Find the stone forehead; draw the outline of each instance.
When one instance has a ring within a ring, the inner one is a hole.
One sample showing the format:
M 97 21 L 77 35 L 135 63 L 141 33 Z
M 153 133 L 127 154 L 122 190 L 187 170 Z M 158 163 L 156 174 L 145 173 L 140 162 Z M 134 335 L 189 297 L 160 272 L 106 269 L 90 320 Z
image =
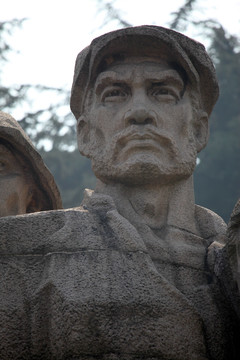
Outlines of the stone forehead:
M 131 81 L 135 78 L 139 80 L 144 81 L 147 79 L 161 79 L 166 76 L 179 79 L 179 81 L 184 81 L 178 71 L 165 62 L 161 61 L 158 59 L 148 58 L 128 57 L 122 62 L 114 62 L 107 67 L 105 71 L 98 73 L 95 83 L 95 87 L 102 83 L 111 79 L 111 81 Z
M 83 110 L 86 93 L 99 72 L 101 72 L 112 61 L 121 61 L 122 57 L 131 55 L 138 56 L 157 56 L 163 59 L 170 60 L 180 66 L 185 72 L 190 83 L 198 89 L 201 95 L 204 110 L 210 114 L 217 99 L 219 91 L 214 66 L 203 45 L 191 39 L 184 35 L 169 29 L 155 26 L 142 26 L 123 29 L 111 32 L 94 39 L 90 45 L 79 53 L 76 62 L 72 88 L 71 101 L 71 108 L 77 120 L 79 118 Z

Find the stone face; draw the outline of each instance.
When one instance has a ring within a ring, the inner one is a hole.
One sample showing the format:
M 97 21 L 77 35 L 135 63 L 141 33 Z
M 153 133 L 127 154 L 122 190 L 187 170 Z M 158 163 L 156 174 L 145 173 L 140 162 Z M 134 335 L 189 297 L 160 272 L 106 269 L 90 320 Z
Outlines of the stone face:
M 71 108 L 77 120 L 78 144 L 80 152 L 91 159 L 97 182 L 95 191 L 86 190 L 84 201 L 79 208 L 0 218 L 0 254 L 1 292 L 0 319 L 1 327 L 0 358 L 94 360 L 236 360 L 240 358 L 238 295 L 230 284 L 237 284 L 232 273 L 236 267 L 229 256 L 225 222 L 214 213 L 195 204 L 192 175 L 196 162 L 197 154 L 206 145 L 208 136 L 208 119 L 218 95 L 218 88 L 214 69 L 211 61 L 202 45 L 174 31 L 153 25 L 119 30 L 96 39 L 77 58 L 71 98 Z
M 4 216 L 15 215 L 32 212 L 62 208 L 62 204 L 60 194 L 52 175 L 44 163 L 42 159 L 33 146 L 30 140 L 16 120 L 4 112 L 0 112 L 0 217 Z

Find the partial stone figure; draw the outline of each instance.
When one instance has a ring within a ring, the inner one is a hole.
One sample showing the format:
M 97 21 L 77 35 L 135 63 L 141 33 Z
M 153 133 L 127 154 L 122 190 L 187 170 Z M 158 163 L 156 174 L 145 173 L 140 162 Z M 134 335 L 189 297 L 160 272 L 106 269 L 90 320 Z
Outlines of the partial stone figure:
M 230 221 L 228 225 L 228 237 L 230 238 L 229 247 L 230 249 L 230 244 L 231 244 L 233 248 L 229 257 L 231 262 L 232 272 L 234 274 L 234 278 L 236 282 L 236 286 L 239 293 L 240 293 L 240 199 L 239 199 L 231 215 Z M 240 313 L 240 309 L 239 307 L 239 311 Z
M 97 182 L 95 191 L 86 190 L 82 205 L 78 208 L 0 219 L 0 246 L 2 279 L 0 305 L 0 358 L 91 360 L 158 360 L 236 360 L 240 358 L 239 343 L 239 319 L 220 275 L 219 264 L 226 242 L 226 225 L 220 217 L 211 211 L 196 205 L 194 200 L 193 175 L 198 152 L 205 147 L 208 137 L 208 118 L 218 97 L 218 87 L 214 67 L 203 45 L 175 31 L 155 26 L 144 26 L 118 30 L 99 37 L 77 56 L 71 99 L 71 108 L 77 120 L 78 144 L 80 152 L 91 159 Z
M 8 114 L 0 111 L 0 217 L 12 215 L 16 215 L 35 212 L 45 210 L 62 209 L 62 204 L 59 191 L 52 175 L 44 163 L 41 157 L 32 144 L 30 140 L 16 120 Z
M 215 265 L 215 272 L 220 279 L 223 285 L 223 288 L 234 308 L 239 318 L 240 318 L 240 297 L 238 296 L 240 293 L 240 198 L 234 208 L 229 221 L 227 232 L 228 240 L 227 244 L 221 252 L 218 251 L 217 253 Z

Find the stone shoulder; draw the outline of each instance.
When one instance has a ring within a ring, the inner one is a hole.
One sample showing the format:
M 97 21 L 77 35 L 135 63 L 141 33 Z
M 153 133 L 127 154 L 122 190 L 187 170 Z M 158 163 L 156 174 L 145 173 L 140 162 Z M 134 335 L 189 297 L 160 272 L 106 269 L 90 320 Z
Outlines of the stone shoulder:
M 201 236 L 208 241 L 207 258 L 206 258 L 208 266 L 212 273 L 216 273 L 216 265 L 218 261 L 219 256 L 221 256 L 223 248 L 226 244 L 227 240 L 226 234 L 227 226 L 223 219 L 218 215 L 212 211 L 202 206 L 196 205 L 195 210 L 196 219 Z
M 195 214 L 198 227 L 202 237 L 206 239 L 216 238 L 217 237 L 220 242 L 225 242 L 225 238 L 227 229 L 227 226 L 223 219 L 218 215 L 214 212 L 204 207 L 197 205 L 195 205 Z
M 93 224 L 92 215 L 81 207 L 71 208 L 73 209 L 46 211 L 36 213 L 5 217 L 0 219 L 0 254 L 4 255 L 17 254 L 30 254 L 34 253 L 43 255 L 50 251 L 55 251 L 74 250 L 79 244 L 79 240 L 92 230 Z M 77 238 L 73 235 L 77 233 L 78 235 L 78 244 L 76 244 Z

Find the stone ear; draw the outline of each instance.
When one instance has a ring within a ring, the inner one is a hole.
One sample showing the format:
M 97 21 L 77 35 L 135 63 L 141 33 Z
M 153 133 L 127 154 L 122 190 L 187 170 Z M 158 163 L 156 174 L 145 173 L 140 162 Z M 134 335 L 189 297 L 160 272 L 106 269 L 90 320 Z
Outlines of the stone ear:
M 208 114 L 205 112 L 201 110 L 199 110 L 197 118 L 194 124 L 194 133 L 196 145 L 197 152 L 200 152 L 206 145 L 208 141 L 209 133 L 208 118 Z
M 90 139 L 90 135 L 89 131 L 90 131 L 88 122 L 83 115 L 81 115 L 77 122 L 77 137 L 78 147 L 81 154 L 85 156 L 89 157 L 89 151 L 88 147 Z

